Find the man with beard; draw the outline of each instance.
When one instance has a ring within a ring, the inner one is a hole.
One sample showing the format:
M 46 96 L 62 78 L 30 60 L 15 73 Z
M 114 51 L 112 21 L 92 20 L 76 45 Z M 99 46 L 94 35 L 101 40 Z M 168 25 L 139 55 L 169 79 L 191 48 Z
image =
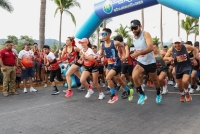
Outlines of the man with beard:
M 139 99 L 137 103 L 141 105 L 143 105 L 145 100 L 147 99 L 147 97 L 142 89 L 141 84 L 142 86 L 142 77 L 137 77 L 144 73 L 149 75 L 150 78 L 155 85 L 157 92 L 156 99 L 156 103 L 160 104 L 162 100 L 162 96 L 160 93 L 160 86 L 158 78 L 156 69 L 157 69 L 156 65 L 156 61 L 153 52 L 153 42 L 151 36 L 148 32 L 144 31 L 143 30 L 141 24 L 139 20 L 132 20 L 130 24 L 131 24 L 130 28 L 134 35 L 133 38 L 133 42 L 136 51 L 132 54 L 131 55 L 132 58 L 137 58 L 137 62 L 138 62 L 133 71 L 132 76 L 136 88 L 138 93 L 139 93 Z

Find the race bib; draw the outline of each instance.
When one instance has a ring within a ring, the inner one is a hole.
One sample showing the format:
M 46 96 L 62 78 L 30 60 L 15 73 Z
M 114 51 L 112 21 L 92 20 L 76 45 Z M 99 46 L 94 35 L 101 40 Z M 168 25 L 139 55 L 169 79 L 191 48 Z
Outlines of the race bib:
M 177 62 L 183 62 L 187 60 L 187 55 L 186 54 L 182 55 L 176 56 Z

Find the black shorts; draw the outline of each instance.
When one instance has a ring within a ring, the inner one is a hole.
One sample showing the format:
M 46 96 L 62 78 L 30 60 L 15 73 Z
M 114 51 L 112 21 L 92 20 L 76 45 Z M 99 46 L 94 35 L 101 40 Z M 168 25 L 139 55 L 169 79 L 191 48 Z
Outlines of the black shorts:
M 154 73 L 155 72 L 157 68 L 156 63 L 148 64 L 149 65 L 144 65 L 139 62 L 138 61 L 138 65 L 139 65 L 145 70 L 145 74 L 152 73 Z
M 157 75 L 160 75 L 161 72 L 165 72 L 167 75 L 168 71 L 168 67 L 164 67 L 166 68 L 157 69 Z
M 21 82 L 21 77 L 16 77 L 16 82 Z
M 63 79 L 61 73 L 61 69 L 59 68 L 56 70 L 51 70 L 50 73 L 50 82 L 53 82 L 55 78 L 56 76 L 58 81 L 63 81 Z
M 45 70 L 45 74 L 50 74 L 50 70 Z
M 191 70 L 187 70 L 179 74 L 176 74 L 176 79 L 182 79 L 183 75 L 186 74 L 190 75 L 191 74 Z
M 133 66 L 134 65 L 130 65 L 125 63 L 126 64 L 122 64 L 121 70 L 121 74 L 129 74 L 127 75 L 132 76 Z
M 83 65 L 77 62 L 74 63 L 74 64 L 80 67 Z
M 115 74 L 118 75 L 121 71 L 121 66 L 115 66 L 111 64 L 108 64 L 107 69 L 110 70 L 112 69 L 113 70 L 117 73 Z
M 98 72 L 99 71 L 99 67 L 97 66 L 91 67 L 87 67 L 85 65 L 83 71 L 87 71 L 91 73 Z
M 192 66 L 192 70 L 194 70 L 198 71 L 199 69 L 199 60 L 196 60 L 198 64 L 196 65 L 198 66 Z
M 104 66 L 100 65 L 102 66 L 99 66 L 99 74 L 104 74 Z

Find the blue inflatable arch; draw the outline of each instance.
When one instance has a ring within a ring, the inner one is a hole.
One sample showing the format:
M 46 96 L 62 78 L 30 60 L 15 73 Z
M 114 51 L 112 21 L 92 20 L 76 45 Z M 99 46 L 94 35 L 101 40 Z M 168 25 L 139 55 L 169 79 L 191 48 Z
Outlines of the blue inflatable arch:
M 88 38 L 93 34 L 96 29 L 103 21 L 105 19 L 117 16 L 148 7 L 158 4 L 161 4 L 168 7 L 180 12 L 196 18 L 199 18 L 200 16 L 200 0 L 102 0 L 101 2 L 94 4 L 94 12 L 92 12 L 90 16 L 86 21 L 80 28 L 75 35 L 75 37 L 79 39 L 84 38 Z

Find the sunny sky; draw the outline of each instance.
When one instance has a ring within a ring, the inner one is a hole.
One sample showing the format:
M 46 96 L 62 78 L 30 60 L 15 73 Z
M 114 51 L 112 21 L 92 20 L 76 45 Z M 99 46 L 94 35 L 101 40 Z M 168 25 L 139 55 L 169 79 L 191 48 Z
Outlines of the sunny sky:
M 10 13 L 0 8 L 0 14 L 1 18 L 0 25 L 0 38 L 7 38 L 8 35 L 14 35 L 18 37 L 22 35 L 27 35 L 35 39 L 39 39 L 39 24 L 40 4 L 40 0 L 10 0 L 14 8 L 14 12 Z M 87 0 L 87 2 L 84 0 L 77 0 L 81 5 L 81 9 L 78 8 L 74 8 L 70 10 L 75 16 L 77 22 L 77 26 L 75 27 L 71 20 L 70 16 L 64 13 L 63 17 L 62 34 L 62 42 L 65 42 L 66 38 L 67 37 L 75 34 L 77 30 L 85 21 L 94 10 L 93 6 L 99 0 Z M 150 32 L 151 36 L 153 37 L 157 36 L 160 37 L 160 32 L 159 28 L 160 20 L 160 5 L 156 5 L 151 7 L 144 9 L 145 19 L 144 30 Z M 59 16 L 60 18 L 59 12 L 54 18 L 54 14 L 56 7 L 55 3 L 49 0 L 47 0 L 46 23 L 46 31 L 45 37 L 48 38 L 59 39 Z M 177 12 L 173 10 L 163 6 L 163 38 L 164 42 L 168 41 L 177 35 Z M 137 19 L 141 20 L 141 11 L 139 10 L 112 18 L 111 22 L 107 24 L 107 28 L 108 27 L 113 30 L 113 31 L 119 27 L 120 23 L 125 26 L 125 24 L 129 26 L 130 20 Z M 181 29 L 181 36 L 184 41 L 186 37 L 185 31 Z M 188 39 L 194 42 L 194 35 L 190 35 Z M 181 19 L 185 19 L 185 15 L 181 14 Z

